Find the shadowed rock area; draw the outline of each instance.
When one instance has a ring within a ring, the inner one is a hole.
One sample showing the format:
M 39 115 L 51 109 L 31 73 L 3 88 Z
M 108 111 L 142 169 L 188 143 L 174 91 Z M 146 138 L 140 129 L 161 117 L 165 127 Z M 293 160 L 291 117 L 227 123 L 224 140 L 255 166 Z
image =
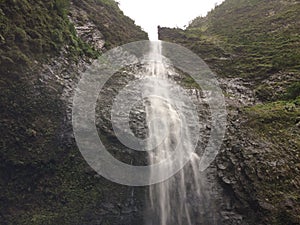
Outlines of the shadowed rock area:
M 143 199 L 143 191 L 115 184 L 97 175 L 87 164 L 81 155 L 74 140 L 71 122 L 71 108 L 73 92 L 81 72 L 99 55 L 114 46 L 137 40 L 147 39 L 147 35 L 120 11 L 116 2 L 100 0 L 72 1 L 62 0 L 40 1 L 12 1 L 8 0 L 0 2 L 0 22 L 1 26 L 0 41 L 1 48 L 0 65 L 0 90 L 1 137 L 0 166 L 0 224 L 108 224 L 139 224 L 143 219 L 141 213 L 141 199 Z

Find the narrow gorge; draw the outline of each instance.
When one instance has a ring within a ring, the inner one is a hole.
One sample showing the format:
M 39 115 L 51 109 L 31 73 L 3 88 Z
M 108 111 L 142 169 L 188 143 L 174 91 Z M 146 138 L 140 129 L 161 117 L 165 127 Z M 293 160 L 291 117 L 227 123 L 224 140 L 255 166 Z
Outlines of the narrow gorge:
M 206 16 L 194 18 L 185 29 L 157 26 L 158 41 L 148 41 L 148 34 L 120 10 L 119 3 L 113 0 L 52 0 L 46 1 L 16 0 L 2 0 L 0 4 L 0 116 L 0 168 L 0 225 L 50 225 L 55 224 L 72 225 L 300 225 L 300 65 L 300 3 L 295 0 L 227 0 L 213 8 Z M 128 165 L 120 175 L 119 180 L 127 178 L 128 183 L 111 181 L 115 170 L 101 174 L 97 169 L 97 164 L 106 164 L 93 154 L 87 159 L 78 142 L 78 134 L 83 134 L 88 149 L 98 148 L 90 139 L 92 135 L 86 127 L 88 123 L 92 124 L 99 140 L 111 156 L 122 164 Z M 106 76 L 105 71 L 114 71 L 97 94 L 95 103 L 83 102 L 81 107 L 95 105 L 90 111 L 75 106 L 77 97 L 92 91 L 97 82 Z M 91 82 L 91 86 L 81 89 L 81 81 Z M 93 121 L 88 121 L 88 115 L 94 115 Z M 124 67 L 114 66 L 129 61 Z M 141 174 L 131 168 L 140 168 Z M 200 74 L 200 82 L 194 77 Z M 77 133 L 75 122 L 80 128 Z M 212 133 L 217 139 L 211 140 Z M 74 108 L 80 111 L 77 115 Z

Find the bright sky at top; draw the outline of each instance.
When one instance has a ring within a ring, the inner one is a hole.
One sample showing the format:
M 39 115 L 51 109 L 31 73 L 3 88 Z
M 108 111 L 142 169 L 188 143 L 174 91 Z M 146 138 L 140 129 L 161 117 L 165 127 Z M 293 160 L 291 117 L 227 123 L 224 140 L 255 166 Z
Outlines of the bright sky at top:
M 148 33 L 151 40 L 157 40 L 157 25 L 168 27 L 178 27 L 182 28 L 186 25 L 192 20 L 198 16 L 205 16 L 207 12 L 214 8 L 215 5 L 220 3 L 225 0 L 183 0 L 179 1 L 175 0 L 116 0 L 120 3 L 120 7 L 124 13 L 126 15 L 130 17 Z

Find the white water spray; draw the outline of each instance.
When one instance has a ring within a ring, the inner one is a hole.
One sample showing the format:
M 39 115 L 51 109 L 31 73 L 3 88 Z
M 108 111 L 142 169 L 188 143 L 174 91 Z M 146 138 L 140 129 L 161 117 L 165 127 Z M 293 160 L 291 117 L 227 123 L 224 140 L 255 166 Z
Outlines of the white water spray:
M 163 182 L 150 186 L 149 195 L 149 199 L 150 217 L 147 222 L 147 225 L 190 225 L 199 224 L 212 225 L 217 224 L 210 198 L 207 194 L 205 176 L 201 174 L 198 167 L 199 163 L 199 157 L 194 151 L 194 147 L 192 142 L 196 137 L 192 137 L 188 127 L 188 118 L 183 114 L 177 111 L 176 107 L 172 103 L 171 97 L 172 92 L 169 90 L 180 88 L 175 82 L 168 78 L 168 74 L 174 70 L 166 63 L 167 59 L 162 56 L 162 45 L 160 41 L 151 43 L 151 50 L 149 54 L 149 61 L 146 67 L 149 80 L 144 90 L 145 93 L 151 93 L 153 97 L 148 100 L 146 106 L 146 113 L 149 132 L 149 136 L 155 137 L 149 140 L 148 146 L 158 146 L 149 153 L 149 164 L 154 164 L 172 158 L 175 152 L 179 151 L 181 161 L 177 162 L 182 169 L 186 161 L 185 156 L 191 159 L 185 169 L 180 170 L 176 175 Z M 176 166 L 170 163 L 168 169 L 171 170 Z M 163 174 L 167 171 L 159 171 Z M 153 172 L 150 176 L 154 176 Z M 184 108 L 184 102 L 182 102 Z

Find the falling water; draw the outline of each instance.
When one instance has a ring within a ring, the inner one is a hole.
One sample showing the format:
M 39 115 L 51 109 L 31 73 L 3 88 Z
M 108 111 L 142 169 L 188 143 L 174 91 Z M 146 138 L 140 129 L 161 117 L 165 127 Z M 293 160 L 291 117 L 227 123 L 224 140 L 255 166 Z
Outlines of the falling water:
M 167 76 L 173 68 L 166 63 L 167 59 L 162 56 L 162 45 L 160 41 L 151 43 L 151 50 L 149 54 L 149 61 L 146 68 L 149 81 L 144 91 L 151 93 L 153 97 L 149 99 L 146 105 L 146 110 L 149 136 L 154 136 L 149 145 L 157 147 L 149 153 L 149 164 L 154 164 L 172 157 L 176 148 L 180 151 L 182 161 L 180 161 L 182 168 L 185 163 L 183 159 L 187 156 L 192 156 L 188 164 L 174 176 L 163 182 L 156 184 L 150 186 L 149 195 L 149 207 L 150 215 L 146 224 L 149 225 L 193 225 L 197 224 L 210 225 L 218 224 L 217 219 L 211 197 L 209 195 L 209 187 L 204 174 L 199 171 L 198 167 L 199 157 L 194 151 L 192 143 L 193 138 L 186 127 L 189 126 L 184 114 L 180 114 L 171 102 L 171 90 L 175 88 L 180 88 Z M 170 170 L 175 165 L 169 164 Z M 165 173 L 165 171 L 160 171 L 160 173 Z M 161 142 L 162 137 L 165 139 Z

